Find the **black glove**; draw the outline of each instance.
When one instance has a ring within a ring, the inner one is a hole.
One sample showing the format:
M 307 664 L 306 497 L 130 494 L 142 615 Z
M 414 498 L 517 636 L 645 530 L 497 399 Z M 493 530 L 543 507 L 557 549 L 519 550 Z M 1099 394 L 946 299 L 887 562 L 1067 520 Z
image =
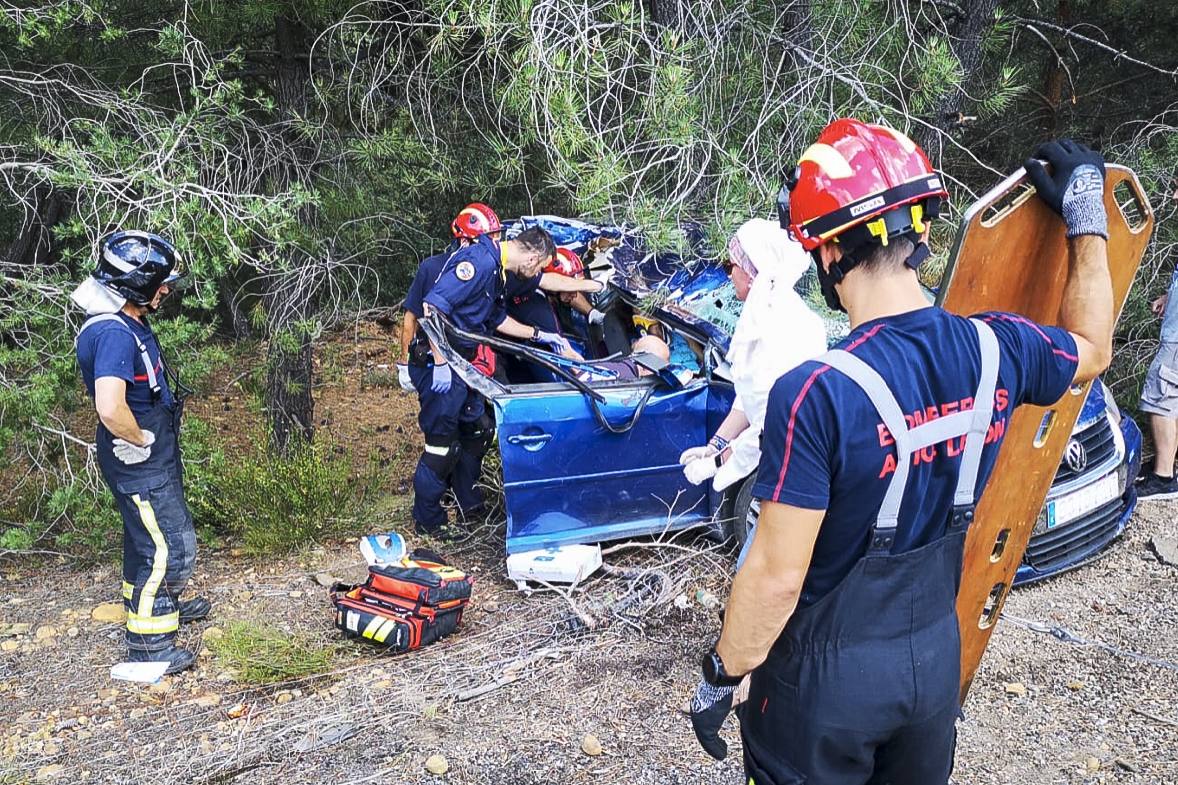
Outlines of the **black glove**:
M 733 697 L 736 687 L 716 687 L 701 679 L 691 700 L 691 720 L 696 737 L 702 747 L 709 755 L 718 760 L 723 760 L 727 753 L 727 743 L 718 735 L 727 715 L 732 711 Z
M 1024 167 L 1040 198 L 1063 218 L 1069 238 L 1084 235 L 1095 235 L 1108 238 L 1108 222 L 1103 197 L 1105 169 L 1103 156 L 1081 144 L 1066 139 L 1046 143 L 1037 148 L 1033 157 L 1024 163 Z M 1050 176 L 1038 159 L 1044 159 L 1051 167 Z

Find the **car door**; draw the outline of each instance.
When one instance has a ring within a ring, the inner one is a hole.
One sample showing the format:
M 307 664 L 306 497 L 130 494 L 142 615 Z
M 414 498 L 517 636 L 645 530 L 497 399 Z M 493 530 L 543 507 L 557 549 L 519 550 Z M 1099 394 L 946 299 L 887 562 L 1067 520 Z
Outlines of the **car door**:
M 719 495 L 710 491 L 710 484 L 691 486 L 685 479 L 677 458 L 684 449 L 705 443 L 732 403 L 732 387 L 724 382 L 698 379 L 678 388 L 652 376 L 627 382 L 595 386 L 602 399 L 596 406 L 590 396 L 568 385 L 525 385 L 494 396 L 492 401 L 497 423 L 507 519 L 507 552 L 512 553 L 571 543 L 588 543 L 683 528 L 709 521 L 719 504 Z

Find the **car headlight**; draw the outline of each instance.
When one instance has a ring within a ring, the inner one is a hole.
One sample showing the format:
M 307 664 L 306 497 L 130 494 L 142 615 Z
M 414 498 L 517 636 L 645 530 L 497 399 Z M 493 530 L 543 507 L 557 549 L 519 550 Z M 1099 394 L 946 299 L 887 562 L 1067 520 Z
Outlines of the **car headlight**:
M 1099 380 L 1105 400 L 1105 407 L 1109 417 L 1115 427 L 1119 429 L 1121 425 L 1122 417 L 1121 413 L 1113 395 L 1112 391 L 1102 379 Z

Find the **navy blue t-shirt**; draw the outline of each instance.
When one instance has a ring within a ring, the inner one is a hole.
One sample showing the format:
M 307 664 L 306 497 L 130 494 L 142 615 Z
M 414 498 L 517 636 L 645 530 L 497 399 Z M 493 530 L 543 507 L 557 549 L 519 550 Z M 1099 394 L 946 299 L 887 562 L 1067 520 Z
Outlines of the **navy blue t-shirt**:
M 95 378 L 114 377 L 127 381 L 126 401 L 133 414 L 138 416 L 147 413 L 153 405 L 147 372 L 132 331 L 144 345 L 152 362 L 161 391 L 160 402 L 170 406 L 174 400 L 164 373 L 158 341 L 148 324 L 119 313 L 118 317 L 122 324 L 107 320 L 94 323 L 81 332 L 77 342 L 76 354 L 86 388 L 93 400 L 95 393 Z
M 762 439 L 762 458 L 753 491 L 754 497 L 809 509 L 826 510 L 799 605 L 811 605 L 835 587 L 866 552 L 869 532 L 896 466 L 894 442 L 869 398 L 850 378 L 818 361 L 807 361 L 778 380 L 770 393 Z M 967 319 L 932 307 L 864 323 L 837 345 L 865 361 L 881 375 L 901 407 L 910 428 L 931 419 L 971 408 L 980 378 L 980 352 L 976 330 Z M 977 316 L 994 329 L 1001 354 L 992 421 L 987 435 L 975 494 L 979 496 L 992 470 L 1013 409 L 1023 403 L 1050 405 L 1066 394 L 1078 365 L 1074 338 L 1062 328 L 1041 326 L 1015 314 L 991 313 Z M 935 540 L 944 533 L 956 485 L 964 436 L 914 453 L 901 508 L 894 553 L 906 552 Z
M 545 293 L 539 288 L 543 271 L 530 278 L 525 278 L 513 273 L 507 275 L 505 286 L 506 314 L 526 325 L 538 327 L 542 331 L 560 333 L 560 327 L 554 310 Z
M 445 263 L 453 253 L 459 249 L 459 244 L 455 240 L 448 248 L 441 252 L 428 257 L 421 262 L 405 297 L 404 308 L 415 315 L 419 319 L 423 317 L 423 311 L 422 304 L 425 296 L 436 282 L 440 276 Z
M 489 236 L 483 234 L 476 242 L 459 249 L 446 260 L 438 277 L 431 289 L 423 296 L 423 301 L 445 313 L 456 327 L 466 331 L 486 335 L 492 334 L 507 315 L 503 297 L 505 273 L 501 265 L 499 248 Z M 461 349 L 473 349 L 475 344 L 465 341 L 454 340 L 455 347 Z

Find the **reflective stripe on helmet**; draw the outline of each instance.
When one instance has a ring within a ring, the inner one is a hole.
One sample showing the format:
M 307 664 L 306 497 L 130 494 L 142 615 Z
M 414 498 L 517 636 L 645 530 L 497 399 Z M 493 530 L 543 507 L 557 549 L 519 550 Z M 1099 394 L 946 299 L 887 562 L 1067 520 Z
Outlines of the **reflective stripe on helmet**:
M 830 145 L 822 143 L 815 143 L 805 150 L 798 162 L 810 161 L 818 165 L 825 176 L 836 179 L 853 177 L 854 173 L 848 161 L 837 149 Z

